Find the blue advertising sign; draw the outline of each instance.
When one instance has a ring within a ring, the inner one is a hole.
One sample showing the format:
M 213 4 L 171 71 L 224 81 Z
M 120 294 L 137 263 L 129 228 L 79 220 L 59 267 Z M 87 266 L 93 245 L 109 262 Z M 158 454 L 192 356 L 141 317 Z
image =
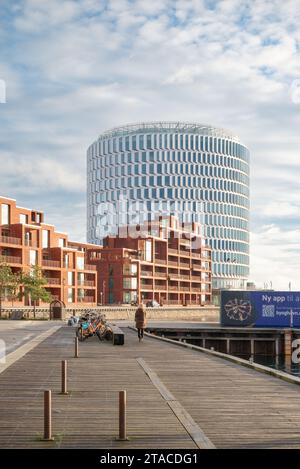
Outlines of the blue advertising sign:
M 237 326 L 276 327 L 300 327 L 300 292 L 266 291 L 221 291 L 221 324 L 225 326 Z

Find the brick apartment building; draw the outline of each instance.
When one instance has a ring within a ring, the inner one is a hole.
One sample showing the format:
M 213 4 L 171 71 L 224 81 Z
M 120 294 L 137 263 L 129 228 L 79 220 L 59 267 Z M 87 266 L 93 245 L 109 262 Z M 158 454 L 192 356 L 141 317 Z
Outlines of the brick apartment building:
M 54 226 L 44 223 L 44 216 L 43 212 L 32 210 L 17 206 L 16 200 L 0 197 L 0 262 L 9 265 L 14 272 L 29 270 L 31 265 L 39 265 L 42 269 L 44 275 L 47 280 L 46 290 L 50 292 L 53 298 L 63 301 L 66 305 L 71 306 L 79 303 L 93 306 L 97 304 L 97 274 L 95 265 L 88 264 L 88 249 L 93 249 L 94 256 L 98 249 L 93 245 L 73 242 L 69 241 L 67 234 L 56 231 Z M 14 300 L 14 306 L 26 305 L 26 299 L 21 300 Z M 11 306 L 12 302 L 8 300 L 3 302 L 3 306 Z
M 159 220 L 137 227 L 126 227 L 120 228 L 117 236 L 105 238 L 103 250 L 95 252 L 89 251 L 90 258 L 89 262 L 97 264 L 98 278 L 98 303 L 117 303 L 146 302 L 150 300 L 155 300 L 161 304 L 196 305 L 211 304 L 211 250 L 201 236 L 200 226 L 195 223 L 185 226 L 180 224 L 177 218 L 173 217 L 161 218 Z

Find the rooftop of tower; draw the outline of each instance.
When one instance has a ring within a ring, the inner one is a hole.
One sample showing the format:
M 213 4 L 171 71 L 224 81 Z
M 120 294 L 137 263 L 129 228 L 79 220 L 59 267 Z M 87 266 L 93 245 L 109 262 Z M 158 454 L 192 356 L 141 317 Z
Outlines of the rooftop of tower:
M 178 133 L 197 133 L 201 135 L 230 139 L 240 144 L 240 140 L 238 136 L 229 130 L 199 123 L 174 121 L 151 121 L 149 122 L 143 122 L 124 125 L 113 128 L 100 134 L 99 139 L 118 137 L 133 134 L 149 132 Z

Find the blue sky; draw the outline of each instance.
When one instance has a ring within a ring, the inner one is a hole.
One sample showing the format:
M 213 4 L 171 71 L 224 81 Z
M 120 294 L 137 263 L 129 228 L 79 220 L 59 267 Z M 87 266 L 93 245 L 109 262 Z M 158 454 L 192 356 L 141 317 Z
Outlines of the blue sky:
M 0 0 L 0 79 L 5 80 L 7 88 L 7 103 L 0 105 L 0 193 L 18 200 L 19 205 L 38 208 L 46 212 L 48 221 L 78 240 L 85 240 L 85 149 L 104 130 L 118 125 L 145 120 L 179 120 L 200 122 L 228 128 L 238 134 L 251 151 L 251 278 L 260 285 L 272 281 L 274 288 L 287 288 L 290 280 L 294 289 L 300 290 L 300 184 L 299 144 L 300 140 L 300 0 L 222 0 L 24 0 L 18 1 Z

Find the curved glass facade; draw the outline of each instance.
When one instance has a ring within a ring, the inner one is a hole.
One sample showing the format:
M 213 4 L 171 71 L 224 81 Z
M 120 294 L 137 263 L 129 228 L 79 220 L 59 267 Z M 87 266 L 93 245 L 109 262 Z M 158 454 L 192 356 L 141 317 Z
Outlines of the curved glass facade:
M 213 284 L 214 288 L 229 287 L 242 287 L 249 274 L 249 151 L 239 140 L 237 136 L 226 130 L 199 124 L 175 122 L 150 122 L 119 127 L 104 133 L 87 150 L 87 236 L 88 242 L 99 244 L 102 236 L 99 230 L 99 206 L 108 203 L 115 204 L 122 198 L 134 202 L 141 201 L 151 214 L 152 203 L 156 201 L 175 203 L 174 214 L 180 217 L 182 213 L 176 213 L 177 203 L 188 203 L 194 220 L 203 222 L 206 236 L 213 250 Z M 199 204 L 201 204 L 201 213 L 199 219 Z

